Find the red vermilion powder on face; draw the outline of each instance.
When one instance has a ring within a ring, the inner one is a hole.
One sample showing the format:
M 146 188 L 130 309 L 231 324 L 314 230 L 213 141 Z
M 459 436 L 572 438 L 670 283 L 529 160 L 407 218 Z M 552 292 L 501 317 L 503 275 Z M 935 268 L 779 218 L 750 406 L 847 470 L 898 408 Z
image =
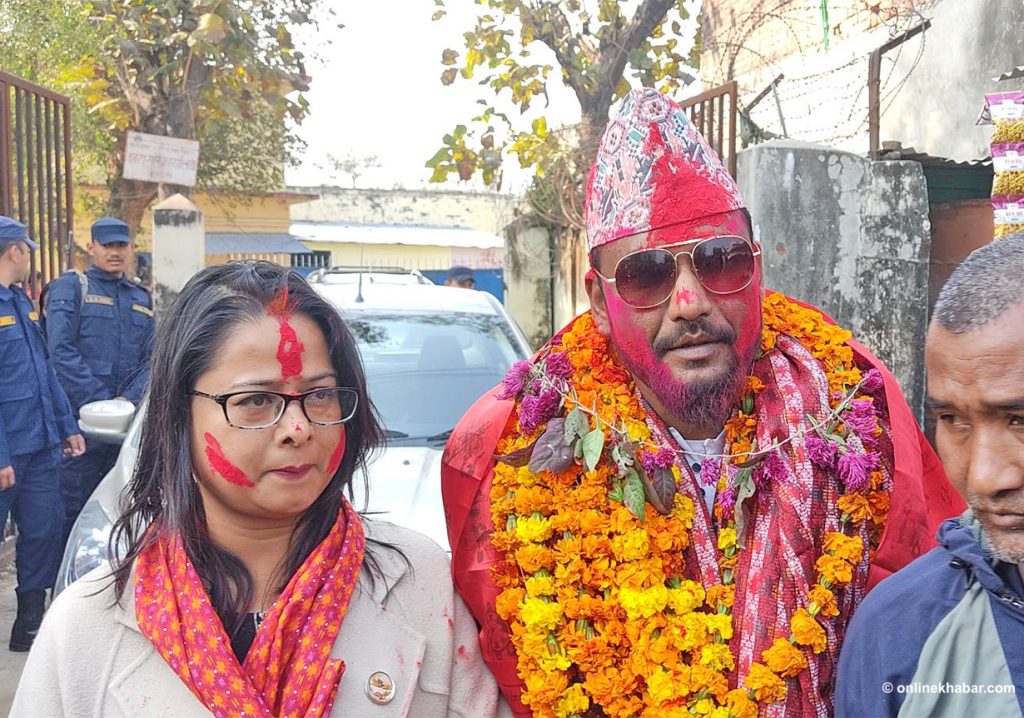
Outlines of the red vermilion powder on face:
M 287 380 L 301 375 L 303 367 L 302 363 L 303 343 L 299 340 L 295 331 L 289 322 L 292 315 L 288 288 L 286 285 L 270 303 L 267 308 L 268 314 L 279 321 L 279 342 L 276 357 L 281 366 L 283 379 Z
M 676 292 L 676 300 L 677 304 L 688 305 L 692 304 L 696 300 L 696 296 L 692 290 L 686 289 Z
M 203 435 L 207 443 L 205 453 L 214 472 L 221 475 L 228 483 L 249 488 L 256 486 L 248 478 L 243 471 L 232 463 L 224 454 L 219 442 L 212 434 L 207 432 Z
M 339 468 L 345 453 L 346 443 L 346 433 L 343 427 L 340 440 L 333 453 L 329 461 L 327 472 L 327 477 L 333 477 Z

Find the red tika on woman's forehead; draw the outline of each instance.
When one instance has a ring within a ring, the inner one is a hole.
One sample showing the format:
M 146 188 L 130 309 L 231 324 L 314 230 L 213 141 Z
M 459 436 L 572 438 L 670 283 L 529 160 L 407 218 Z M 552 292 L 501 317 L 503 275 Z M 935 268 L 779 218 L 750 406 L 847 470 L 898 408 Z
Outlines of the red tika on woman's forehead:
M 606 129 L 587 184 L 586 217 L 589 250 L 619 238 L 672 224 L 728 212 L 745 206 L 735 181 L 680 107 L 655 89 L 632 91 L 624 100 L 617 115 Z

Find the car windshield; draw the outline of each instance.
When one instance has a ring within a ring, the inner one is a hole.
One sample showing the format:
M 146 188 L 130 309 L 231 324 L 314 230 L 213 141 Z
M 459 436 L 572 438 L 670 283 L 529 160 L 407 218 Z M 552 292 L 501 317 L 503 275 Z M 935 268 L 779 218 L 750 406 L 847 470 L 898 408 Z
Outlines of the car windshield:
M 352 311 L 346 313 L 346 321 L 356 337 L 366 372 L 369 395 L 381 415 L 391 444 L 428 445 L 442 444 L 453 427 L 471 405 L 489 389 L 499 383 L 514 362 L 521 357 L 511 329 L 500 316 L 461 312 L 428 313 Z

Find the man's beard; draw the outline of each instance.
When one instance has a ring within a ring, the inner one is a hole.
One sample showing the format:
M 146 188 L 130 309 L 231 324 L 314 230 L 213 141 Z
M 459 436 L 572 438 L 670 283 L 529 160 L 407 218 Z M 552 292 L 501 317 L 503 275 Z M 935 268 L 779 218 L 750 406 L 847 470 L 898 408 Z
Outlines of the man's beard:
M 705 316 L 693 321 L 678 322 L 672 336 L 658 336 L 651 347 L 658 363 L 651 366 L 638 366 L 621 352 L 620 357 L 634 377 L 647 386 L 668 413 L 675 419 L 688 426 L 712 430 L 723 427 L 738 402 L 754 360 L 755 344 L 748 356 L 738 357 L 735 350 L 735 334 L 730 327 L 714 327 Z M 726 343 L 731 348 L 729 365 L 716 375 L 704 380 L 688 383 L 675 376 L 664 360 L 664 356 L 686 337 L 703 333 L 712 340 Z

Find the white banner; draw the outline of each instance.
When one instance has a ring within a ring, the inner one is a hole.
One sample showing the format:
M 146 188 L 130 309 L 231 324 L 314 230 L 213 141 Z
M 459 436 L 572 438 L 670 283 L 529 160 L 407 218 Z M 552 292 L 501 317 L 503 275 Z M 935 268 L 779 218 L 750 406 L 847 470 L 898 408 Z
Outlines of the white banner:
M 134 180 L 185 186 L 195 186 L 199 154 L 199 141 L 132 132 L 128 131 L 127 136 L 123 174 L 125 178 Z

